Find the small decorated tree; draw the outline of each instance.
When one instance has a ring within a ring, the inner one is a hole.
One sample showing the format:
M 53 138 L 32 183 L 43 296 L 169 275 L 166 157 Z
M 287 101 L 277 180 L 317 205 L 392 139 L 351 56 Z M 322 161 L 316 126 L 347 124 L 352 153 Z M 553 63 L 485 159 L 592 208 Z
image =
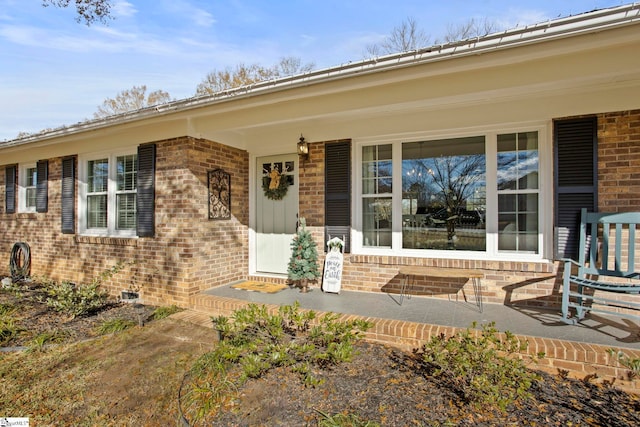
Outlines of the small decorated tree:
M 316 244 L 312 237 L 311 233 L 306 228 L 306 223 L 304 218 L 300 218 L 300 226 L 291 244 L 292 252 L 288 267 L 288 275 L 289 279 L 298 284 L 301 288 L 302 292 L 308 292 L 308 282 L 313 281 L 320 277 L 320 273 L 317 262 L 318 260 L 318 254 Z

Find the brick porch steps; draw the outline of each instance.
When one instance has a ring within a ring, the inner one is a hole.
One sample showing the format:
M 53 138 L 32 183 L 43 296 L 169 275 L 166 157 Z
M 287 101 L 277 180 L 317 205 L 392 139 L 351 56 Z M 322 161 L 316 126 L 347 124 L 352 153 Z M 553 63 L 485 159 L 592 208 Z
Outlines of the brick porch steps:
M 606 351 L 613 347 L 555 339 L 516 335 L 519 340 L 528 342 L 528 347 L 523 356 L 532 356 L 542 352 L 546 355 L 536 364 L 532 364 L 533 368 L 556 374 L 561 370 L 568 371 L 570 376 L 581 379 L 591 377 L 598 381 L 612 381 L 615 377 L 615 386 L 636 393 L 640 393 L 640 380 L 628 381 L 628 369 L 619 365 Z M 370 321 L 375 325 L 365 334 L 367 340 L 408 350 L 420 347 L 432 337 L 441 334 L 450 336 L 461 330 L 460 328 L 399 320 L 343 314 L 339 318 L 345 320 L 360 318 Z M 211 316 L 221 315 L 230 316 L 235 310 L 248 306 L 250 302 L 233 298 L 198 293 L 190 298 L 190 309 L 177 313 L 172 317 L 206 327 L 212 327 Z M 640 359 L 640 350 L 620 348 L 627 356 Z M 265 304 L 271 313 L 276 313 L 279 306 L 274 304 Z M 315 310 L 319 315 L 324 312 Z

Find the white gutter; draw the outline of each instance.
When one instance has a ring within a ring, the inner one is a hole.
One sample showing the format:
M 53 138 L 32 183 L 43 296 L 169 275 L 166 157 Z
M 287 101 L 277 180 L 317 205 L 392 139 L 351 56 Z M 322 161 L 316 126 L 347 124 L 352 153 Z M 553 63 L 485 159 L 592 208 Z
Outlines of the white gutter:
M 194 97 L 98 119 L 86 121 L 33 135 L 0 143 L 0 149 L 111 126 L 169 114 L 263 94 L 366 74 L 395 69 L 469 55 L 473 55 L 582 34 L 597 32 L 611 28 L 634 24 L 640 21 L 640 3 L 635 2 L 624 6 L 598 10 L 568 17 L 461 41 L 427 47 L 413 51 L 393 54 L 308 72 L 303 74 L 270 80 L 219 92 L 212 95 Z

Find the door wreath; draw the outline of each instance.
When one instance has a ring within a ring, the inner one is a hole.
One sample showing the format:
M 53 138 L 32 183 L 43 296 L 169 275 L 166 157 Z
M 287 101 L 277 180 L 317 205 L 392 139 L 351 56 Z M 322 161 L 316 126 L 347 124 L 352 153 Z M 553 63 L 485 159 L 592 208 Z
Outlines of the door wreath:
M 275 168 L 271 168 L 273 169 L 265 175 L 262 180 L 262 186 L 264 194 L 268 199 L 273 200 L 282 200 L 287 193 L 289 185 L 288 179 L 281 173 Z

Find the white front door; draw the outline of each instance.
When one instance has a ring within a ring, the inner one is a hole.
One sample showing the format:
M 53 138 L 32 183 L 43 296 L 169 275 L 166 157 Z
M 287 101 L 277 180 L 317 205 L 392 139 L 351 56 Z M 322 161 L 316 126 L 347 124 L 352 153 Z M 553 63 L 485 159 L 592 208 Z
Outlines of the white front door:
M 291 251 L 291 242 L 296 232 L 296 227 L 298 219 L 298 158 L 296 154 L 257 158 L 257 172 L 256 235 L 256 271 L 260 273 L 267 273 L 286 274 Z

